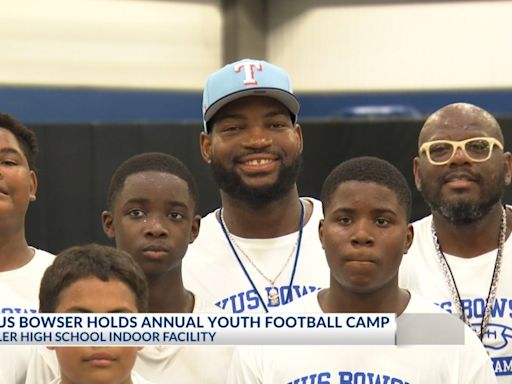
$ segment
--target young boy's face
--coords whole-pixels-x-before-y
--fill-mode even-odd
[[[28,163],[25,155],[15,136],[8,130],[0,127],[0,218],[4,219],[16,217],[24,218],[30,201],[34,201],[37,184],[35,173],[29,169]]]
[[[132,255],[147,275],[161,274],[173,269],[180,264],[188,246],[198,236],[200,216],[195,215],[194,202],[190,195],[187,183],[183,179],[168,173],[152,171],[133,174],[127,177],[122,188],[114,199],[112,211],[103,213],[103,225],[105,233],[111,238],[115,238],[116,246]]]
[[[403,254],[406,253],[412,241],[412,228],[407,222],[405,209],[399,202],[395,193],[387,187],[371,182],[349,181],[339,185],[333,194],[329,203],[325,210],[325,218],[320,224],[319,231],[320,237],[331,272],[331,284],[337,284],[347,291],[361,293],[370,293],[387,287],[396,288],[398,270]]]
[[[62,384],[76,384],[80,383],[97,384],[126,384],[131,383],[131,371],[136,359],[137,351],[141,348],[135,347],[52,347],[56,352],[60,367]],[[89,277],[78,280],[67,287],[60,293],[55,313],[134,313],[138,312],[135,295],[126,284],[115,278],[105,282],[95,277]]]

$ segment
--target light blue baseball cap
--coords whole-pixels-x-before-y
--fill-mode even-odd
[[[295,124],[300,107],[298,100],[293,93],[290,80],[286,71],[279,67],[262,60],[244,59],[227,65],[210,75],[205,86],[203,96],[203,117],[204,129],[207,133],[207,124],[212,117],[225,105],[237,99],[249,96],[264,96],[276,99],[290,110]]]

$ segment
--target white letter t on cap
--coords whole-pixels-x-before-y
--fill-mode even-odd
[[[254,69],[261,71],[263,70],[261,62],[257,64],[253,63],[242,63],[244,64],[239,64],[234,68],[236,72],[240,72],[243,68],[245,75],[244,85],[258,85],[257,81],[255,77]]]

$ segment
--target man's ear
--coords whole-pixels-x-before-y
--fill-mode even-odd
[[[413,170],[415,186],[416,186],[417,190],[421,192],[421,179],[419,163],[420,161],[419,157],[415,157],[413,160]]]
[[[302,129],[300,125],[299,124],[295,124],[294,131],[295,136],[296,134],[296,139],[299,146],[299,153],[302,153],[303,151],[303,140]]]
[[[108,211],[103,211],[101,215],[102,227],[104,232],[108,238],[113,239],[115,238],[115,231],[112,212]]]
[[[208,163],[212,162],[211,161],[211,147],[212,149],[211,140],[212,140],[211,135],[204,132],[201,132],[200,137],[200,149],[201,155],[204,161]]]
[[[505,154],[504,152],[504,182],[506,186],[510,185],[511,184],[512,174],[512,155],[510,152],[506,152]]]

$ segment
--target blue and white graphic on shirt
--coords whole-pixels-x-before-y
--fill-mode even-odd
[[[492,352],[500,353],[499,357],[496,356],[491,358],[495,372],[497,376],[512,376],[512,355],[510,351],[512,347],[512,324],[510,321],[512,318],[512,299],[502,298],[496,298],[494,304],[491,308],[491,319],[484,333],[483,343],[491,356],[496,354]],[[477,298],[475,299],[462,299],[462,305],[466,317],[474,330],[477,331],[480,329],[482,320],[484,315],[486,300],[485,298]],[[453,314],[454,305],[451,301],[436,303],[442,308]],[[501,355],[501,351],[506,355]]]
[[[465,343],[461,345],[409,345],[405,346],[383,345],[332,345],[326,346],[314,345],[297,348],[297,346],[240,346],[233,356],[227,384],[379,384],[401,384],[446,383],[469,384],[481,383],[490,384],[497,382],[487,353],[477,337],[468,327],[464,326]],[[283,308],[283,312],[294,313],[322,313],[317,292],[299,299]],[[413,292],[403,314],[437,313],[451,316],[431,302]],[[405,327],[412,327],[411,332],[418,332],[414,323],[405,322]]]
[[[215,305],[224,310],[234,313],[240,313],[255,310],[260,310],[264,308],[258,295],[254,289],[249,290],[240,292],[218,301]],[[294,285],[290,286],[286,285],[273,287],[278,290],[279,293],[278,302],[274,304],[268,301],[264,304],[270,309],[287,304],[298,298],[321,289],[321,287],[314,286]],[[265,293],[262,297],[264,301],[268,297],[269,293],[272,288],[271,286],[264,287]]]
[[[34,307],[23,307],[15,305],[13,306],[6,306],[0,307],[0,313],[3,314],[34,314],[38,312],[38,309]]]
[[[432,217],[428,216],[413,223],[415,235],[412,246],[404,257],[400,268],[399,283],[402,287],[411,289],[430,299],[444,309],[453,313],[456,309],[445,277],[440,267],[431,234],[431,227]],[[492,360],[496,375],[500,384],[512,384],[512,281],[509,277],[512,266],[512,237],[509,236],[505,243],[501,268],[495,300],[491,308],[491,315],[488,326],[484,334],[483,343]],[[479,330],[484,313],[486,301],[493,274],[497,251],[494,249],[487,253],[471,258],[463,258],[445,254],[455,279],[456,284],[462,300],[462,307],[473,329]]]
[[[410,384],[407,380],[394,377],[384,374],[370,372],[356,371],[340,371],[336,373],[327,372],[311,373],[288,382],[287,384]]]

